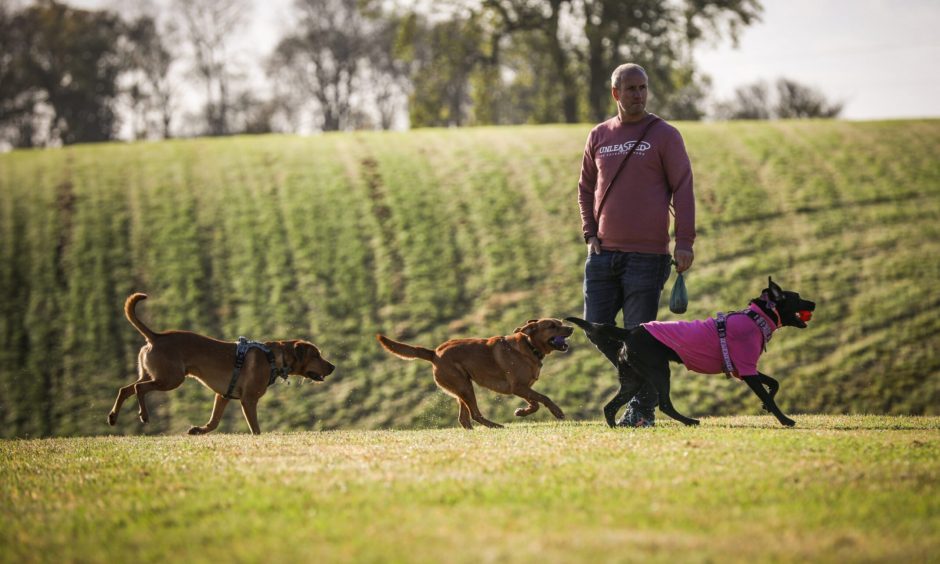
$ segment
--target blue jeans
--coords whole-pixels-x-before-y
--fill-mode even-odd
[[[661,293],[670,273],[670,256],[666,255],[602,250],[600,254],[588,254],[585,264],[584,289],[584,317],[587,321],[615,325],[618,312],[622,312],[623,326],[632,329],[642,323],[656,319]],[[630,402],[629,407],[652,421],[658,401],[657,392],[645,382],[640,390]],[[616,368],[619,348],[615,343],[607,346],[602,344],[597,346]]]

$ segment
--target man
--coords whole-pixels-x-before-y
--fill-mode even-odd
[[[578,200],[581,214],[583,235],[588,248],[584,281],[584,318],[592,322],[614,324],[617,312],[622,310],[624,326],[628,328],[656,319],[661,292],[670,272],[669,236],[669,209],[674,209],[676,237],[674,255],[677,272],[690,268],[694,257],[692,248],[695,237],[693,182],[691,164],[680,133],[659,117],[646,111],[648,80],[645,70],[637,64],[623,64],[613,70],[611,93],[617,105],[617,115],[595,127],[588,136],[581,169]],[[653,426],[657,399],[655,389],[645,385],[630,402],[620,425],[642,427]],[[614,343],[609,347],[598,346],[616,367],[617,347]]]

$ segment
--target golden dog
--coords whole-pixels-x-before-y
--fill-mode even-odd
[[[445,342],[433,350],[397,342],[382,335],[377,335],[380,344],[391,353],[403,359],[422,359],[432,363],[435,383],[445,392],[456,399],[459,407],[458,420],[465,429],[472,429],[471,419],[488,427],[503,427],[485,418],[478,408],[472,382],[499,393],[516,395],[526,400],[528,405],[515,410],[515,416],[527,416],[539,409],[539,404],[544,404],[557,419],[565,418],[562,411],[550,398],[531,389],[539,376],[543,358],[555,350],[564,352],[569,348],[565,340],[572,334],[574,328],[557,319],[547,318],[529,321],[511,335],[485,339],[454,339]]]
[[[239,399],[244,416],[253,435],[261,433],[257,418],[257,404],[274,378],[271,364],[263,351],[249,347],[230,398],[224,396],[229,388],[235,367],[237,343],[222,341],[187,331],[153,332],[136,317],[135,305],[148,296],[137,292],[126,299],[125,314],[130,323],[143,335],[147,342],[140,350],[138,360],[139,379],[133,384],[120,388],[114,405],[108,417],[108,424],[115,425],[122,403],[129,397],[136,394],[139,408],[139,418],[144,424],[150,419],[143,397],[152,390],[167,391],[180,387],[187,375],[194,377],[216,393],[214,407],[209,421],[205,426],[189,428],[189,434],[204,434],[216,429],[230,399]],[[321,381],[334,370],[335,366],[323,359],[319,350],[311,343],[300,340],[263,342],[273,354],[274,365],[283,375],[290,374],[301,375],[315,381]]]

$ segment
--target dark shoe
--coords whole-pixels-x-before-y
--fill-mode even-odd
[[[646,414],[642,414],[632,408],[632,407],[627,409],[620,421],[617,422],[617,426],[624,427],[643,428],[655,426],[655,413]]]
[[[633,426],[635,428],[642,428],[655,427],[655,422],[654,418],[646,418],[640,415]]]
[[[619,427],[633,427],[636,422],[636,416],[632,408],[628,407],[621,418],[617,421],[616,425]]]

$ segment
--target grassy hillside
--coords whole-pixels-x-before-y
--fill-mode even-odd
[[[261,435],[224,434],[202,437],[111,437],[0,441],[0,562],[458,562],[929,562],[940,552],[940,499],[937,495],[940,418],[806,416],[793,431],[774,426],[768,417],[704,418],[702,426],[691,430],[670,422],[650,430],[607,430],[598,422],[521,424],[502,430],[335,431]]]
[[[430,347],[450,337],[504,335],[530,317],[580,314],[584,254],[575,189],[587,126],[548,126],[325,135],[311,138],[271,136],[74,147],[0,155],[0,436],[181,432],[208,419],[212,395],[192,381],[170,394],[151,393],[151,424],[142,427],[129,403],[114,432],[104,421],[118,387],[131,381],[141,338],[122,317],[122,301],[134,290],[151,295],[138,312],[154,329],[186,328],[223,338],[309,338],[339,367],[324,386],[275,386],[261,402],[262,429],[419,428],[456,425],[456,405],[434,387],[427,364],[394,359],[382,352],[373,337],[378,332]],[[803,413],[938,414],[940,396],[940,120],[867,123],[816,121],[679,125],[693,160],[698,208],[697,262],[687,279],[692,304],[684,319],[740,308],[763,287],[768,274],[820,304],[810,330],[782,330],[761,365],[783,383],[779,401],[785,411]],[[591,345],[579,334],[570,353],[548,358],[537,389],[549,395],[574,419],[595,419],[616,378]],[[720,377],[692,376],[676,368],[673,399],[689,415],[757,414],[759,407],[744,386]],[[493,420],[508,423],[521,400],[480,392],[481,408]],[[231,405],[222,430],[244,430],[239,410]],[[542,409],[533,419],[546,422],[552,416]]]

